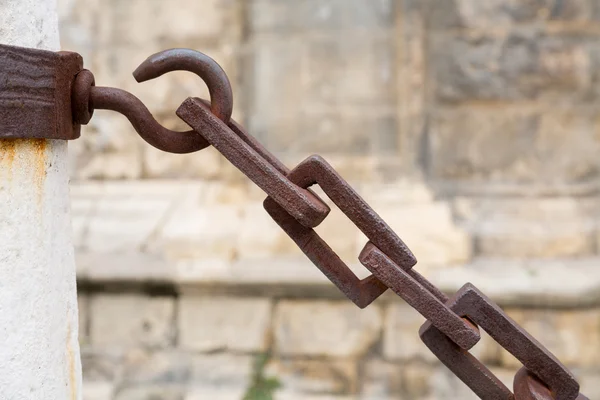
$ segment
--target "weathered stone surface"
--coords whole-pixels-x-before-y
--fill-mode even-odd
[[[266,350],[271,317],[271,302],[264,298],[233,298],[212,296],[208,297],[183,296],[179,301],[178,318],[179,346],[198,351],[212,351],[223,350],[243,352],[261,352]]]
[[[466,400],[475,400],[479,398],[461,381],[445,367],[440,366],[431,370],[425,368],[413,371],[409,369],[409,373],[406,379],[410,382],[419,382],[415,388],[409,388],[408,391],[415,390],[415,393],[424,393],[420,391],[425,391],[429,397],[438,400],[453,400],[457,399]],[[422,386],[425,380],[429,382],[427,387]]]
[[[366,0],[329,0],[325,1],[311,0],[301,2],[270,0],[252,0],[250,4],[249,17],[251,29],[260,32],[292,32],[316,30],[332,31],[351,28],[364,28],[379,29],[392,27],[393,22],[393,12],[394,2],[389,0],[370,1]]]
[[[475,29],[506,28],[525,23],[548,21],[569,21],[580,22],[596,20],[599,16],[597,7],[593,0],[577,0],[565,2],[559,6],[551,0],[516,1],[496,0],[490,0],[483,2],[475,0],[453,0],[449,1],[439,0],[432,3],[432,12],[431,25],[434,29],[463,28]]]
[[[113,349],[96,349],[88,345],[81,347],[82,364],[83,378],[85,382],[116,383],[121,378],[123,371],[123,361],[124,357],[123,352]]]
[[[89,322],[89,314],[88,310],[89,304],[89,299],[87,295],[78,295],[77,298],[78,305],[78,309],[79,341],[80,345],[85,345],[89,340],[88,330]]]
[[[478,234],[475,240],[478,252],[483,255],[495,257],[566,257],[591,255],[595,252],[596,236],[591,223],[583,221],[572,221],[564,225],[564,230],[554,221],[545,221],[537,223],[525,223],[513,222],[509,224],[499,224],[495,226],[489,223]]]
[[[340,209],[329,201],[325,201],[329,204],[331,210],[326,218],[315,230],[342,259],[350,262],[357,263],[357,259],[361,248],[356,238],[361,233],[358,229]],[[321,196],[319,192],[320,198],[329,200],[325,195]]]
[[[318,395],[313,395],[302,393],[289,392],[285,391],[281,391],[277,393],[277,399],[280,400],[355,400],[355,397],[351,396],[322,395],[316,394]]]
[[[106,382],[97,382],[83,381],[82,394],[83,400],[113,400],[113,396],[115,389],[114,384]]]
[[[498,365],[500,364],[502,348],[489,334],[482,329],[480,329],[481,340],[470,350],[471,354],[478,359],[483,363],[487,365]]]
[[[582,181],[598,175],[599,162],[594,156],[600,149],[600,144],[597,133],[597,116],[584,110],[577,110],[546,113],[542,115],[525,110],[467,110],[438,113],[432,124],[430,148],[432,152],[431,165],[433,175],[440,179],[448,179],[477,181],[557,183],[567,181]],[[578,157],[571,156],[578,153]]]
[[[80,184],[72,186],[74,215],[79,220],[76,234],[78,238],[78,248],[85,251],[101,253],[120,252],[133,252],[142,250],[146,243],[160,226],[170,209],[177,206],[184,195],[190,190],[189,186],[199,186],[171,181],[153,182],[117,182],[88,184]]]
[[[580,385],[580,391],[584,394],[590,398],[597,398],[600,394],[600,382],[598,379],[598,374],[597,370],[589,370],[587,371],[575,371],[576,376]]]
[[[282,143],[282,147],[294,154],[303,152],[326,154],[328,159],[330,154],[342,154],[346,157],[367,156],[372,154],[395,155],[399,147],[397,130],[395,118],[389,115],[363,116],[359,114],[347,116],[340,112],[322,113],[309,110],[298,122],[301,135],[297,137],[288,137],[289,143]],[[278,135],[279,139],[285,140],[284,136]]]
[[[449,293],[453,293],[460,289],[466,282],[470,282],[501,306],[510,307],[562,308],[569,307],[574,309],[596,307],[600,298],[600,272],[597,267],[600,261],[596,258],[563,259],[509,260],[502,258],[489,259],[480,258],[462,268],[452,268],[438,269],[429,279],[442,290]]]
[[[246,389],[249,385],[249,381],[252,368],[252,357],[244,355],[222,354],[217,354],[213,355],[197,355],[192,358],[192,366],[190,384],[191,391],[198,390],[207,390],[216,391],[231,390],[236,391]]]
[[[150,352],[142,350],[134,350],[127,353],[124,359],[124,365],[122,381],[127,385],[144,385],[185,384],[189,381],[191,374],[191,354],[182,351],[156,352]]]
[[[260,201],[255,203],[249,203],[243,207],[241,219],[236,231],[235,245],[236,247],[236,256],[240,259],[267,259],[273,256],[273,254],[283,254],[301,255],[302,253],[293,242],[269,215],[265,211]]]
[[[314,105],[334,106],[353,105],[363,105],[368,106],[372,103],[385,105],[392,100],[395,81],[393,72],[394,58],[394,51],[392,43],[388,35],[371,35],[359,34],[350,38],[346,35],[338,34],[314,40],[308,42],[306,63],[306,80],[303,84],[307,95]],[[373,110],[366,107],[360,110],[363,115],[383,110]],[[350,129],[353,120],[352,115],[346,113],[347,125]],[[338,139],[343,139],[347,132],[335,134]],[[317,109],[307,104],[306,111],[317,111]],[[356,57],[357,52],[365,56],[360,58]]]
[[[192,192],[173,212],[165,221],[163,226],[156,236],[156,246],[166,253],[168,257],[173,259],[190,258],[202,259],[213,258],[218,258],[231,261],[235,256],[235,245],[242,216],[242,212],[239,207],[231,205],[216,206],[209,208],[203,208],[199,206],[199,192]]]
[[[353,361],[337,360],[310,360],[278,359],[270,362],[266,367],[265,374],[267,376],[276,378],[281,385],[281,391],[313,394],[336,394],[353,393],[357,391],[358,387],[357,363]]]
[[[588,367],[597,365],[600,355],[600,310],[596,309],[590,310],[570,311],[516,310],[512,309],[507,311],[510,316],[557,357],[563,363],[568,366]],[[501,359],[505,365],[513,367],[520,365],[514,358],[505,356]]]
[[[184,399],[185,400],[203,400],[207,399],[222,400],[236,400],[243,399],[245,392],[245,388],[225,388],[221,389],[207,388],[202,388],[194,387],[189,390]]]
[[[139,386],[126,386],[118,389],[114,398],[114,400],[150,400],[154,399],[167,400],[184,400],[186,388],[178,385],[141,385]]]
[[[362,377],[362,386],[360,391],[361,399],[378,399],[397,398],[404,390],[402,380],[402,365],[396,364],[379,359],[371,359],[364,363],[364,371]]]
[[[422,168],[426,155],[422,150],[428,132],[427,93],[429,89],[427,63],[429,57],[427,52],[429,48],[426,44],[430,26],[425,16],[427,13],[421,1],[409,0],[396,3],[396,36],[397,70],[397,120],[400,139],[400,162],[410,176],[419,176],[422,172]],[[398,168],[391,167],[387,175],[387,181],[394,181],[398,179]]]
[[[479,100],[508,100],[545,98],[549,100],[559,98],[563,100],[580,97],[584,94],[590,92],[589,83],[592,78],[591,67],[591,55],[584,43],[570,40],[566,37],[544,35],[537,29],[513,30],[506,35],[468,34],[451,35],[443,33],[433,37],[431,44],[433,58],[430,63],[434,69],[435,93],[439,100],[453,102]]]
[[[214,148],[210,147],[198,152],[183,155],[179,154],[166,153],[153,147],[146,145],[143,150],[143,178],[189,178],[212,179],[218,178],[221,172],[223,163],[227,162]],[[181,130],[186,130],[190,128],[181,121],[182,126]]]
[[[538,257],[542,258],[592,255],[596,252],[596,225],[594,221],[597,206],[592,202],[566,197],[556,197],[543,199],[514,199],[479,201],[474,202],[465,223],[473,233],[478,253],[485,256],[504,257]]]
[[[282,301],[277,305],[274,324],[275,346],[277,353],[283,355],[313,355],[357,357],[368,351],[379,337],[382,321],[381,311],[375,306],[361,310],[351,303],[345,302],[303,301]]]
[[[402,239],[411,250],[419,262],[418,268],[437,265],[460,264],[466,262],[471,258],[472,246],[469,235],[455,224],[450,209],[446,203],[436,202],[429,204],[385,205],[379,206],[376,201],[372,207]]]
[[[245,72],[256,88],[249,103],[249,131],[267,142],[272,151],[296,154],[308,152],[341,153],[355,155],[364,155],[373,152],[392,152],[397,146],[396,122],[392,106],[394,77],[393,70],[393,47],[388,35],[356,35],[349,41],[346,32],[305,39],[299,36],[261,35],[255,39],[255,50],[249,61],[253,67]],[[266,109],[261,104],[278,105]],[[366,55],[357,59],[357,52]]]
[[[106,253],[102,254],[90,252],[80,252],[76,254],[76,261],[78,266],[77,275],[79,282],[112,283],[173,283],[176,279],[175,266],[170,263],[161,256],[145,253],[136,252],[120,253]]]
[[[144,199],[140,196],[133,197],[117,195],[111,198],[100,199],[90,217],[87,231],[81,247],[86,250],[100,253],[107,252],[139,251],[154,232],[159,227],[163,217],[171,205],[171,201],[167,199]]]
[[[90,300],[90,340],[93,345],[120,347],[134,347],[138,346],[152,348],[170,346],[173,342],[175,330],[173,326],[175,307],[174,299],[169,297],[149,297],[137,295],[93,295]]]
[[[383,338],[383,354],[386,359],[390,360],[405,361],[417,359],[432,362],[438,361],[437,359],[420,340],[418,330],[425,320],[419,313],[411,308],[404,302],[390,303],[386,308],[385,313],[385,326]]]

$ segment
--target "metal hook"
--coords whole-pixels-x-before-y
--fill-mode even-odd
[[[151,145],[163,151],[180,154],[194,152],[209,146],[208,142],[199,134],[193,130],[182,132],[175,131],[165,128],[157,122],[144,104],[134,95],[126,91],[115,88],[94,86],[93,75],[88,70],[83,70],[78,74],[73,87],[73,108],[76,122],[82,124],[88,123],[94,109],[106,109],[118,112],[126,116],[134,128],[143,139]],[[211,58],[202,53],[188,49],[171,49],[154,54],[144,61],[133,73],[135,79],[140,83],[160,76],[170,71],[181,70],[189,71],[194,73],[204,80],[208,87],[211,99],[211,112],[226,123],[230,121],[233,105],[233,97],[230,83],[223,69]]]

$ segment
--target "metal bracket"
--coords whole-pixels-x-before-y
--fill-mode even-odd
[[[80,125],[74,122],[72,109],[71,92],[76,75],[83,69],[83,58],[76,52],[58,52],[4,45],[0,44],[0,139],[19,138],[41,138],[70,140],[80,137]]]

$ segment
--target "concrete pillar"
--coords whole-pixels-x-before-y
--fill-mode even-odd
[[[81,399],[81,367],[78,340],[78,319],[74,258],[71,237],[66,140],[0,140],[0,398],[10,400],[46,400]],[[0,0],[0,43],[53,50],[59,50],[58,20],[55,0]]]

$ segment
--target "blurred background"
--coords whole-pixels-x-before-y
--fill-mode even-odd
[[[149,55],[170,47],[189,47],[206,53],[220,62],[234,85],[234,117],[291,168],[312,153],[322,154],[394,228],[420,260],[415,268],[450,294],[469,281],[484,291],[576,373],[587,396],[600,399],[600,267],[598,223],[600,215],[600,0],[59,0],[62,48],[81,53],[98,86],[115,86],[136,93],[162,123],[171,128],[186,129],[174,111],[187,96],[208,97],[204,84],[192,73],[171,73],[150,82],[136,84],[130,73]],[[141,140],[123,116],[98,110],[80,139],[71,143],[73,224],[77,255],[85,400],[224,400],[475,399],[474,395],[429,353],[417,335],[423,318],[390,292],[362,311],[344,298],[301,253],[261,208],[265,195],[211,148],[189,155],[170,155],[154,149]],[[318,230],[360,277],[367,275],[356,260],[365,240],[339,210],[334,210]],[[509,385],[520,364],[486,336],[472,351]]]

